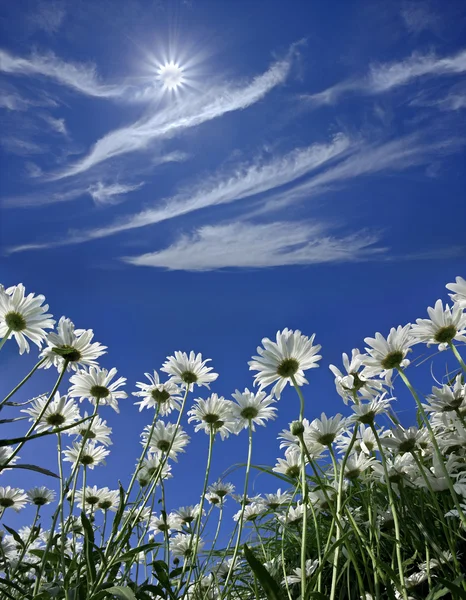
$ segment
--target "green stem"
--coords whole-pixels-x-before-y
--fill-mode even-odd
[[[460,365],[465,373],[466,373],[466,365],[455,345],[451,342],[450,341],[449,345]]]
[[[0,350],[1,350],[3,346],[9,338],[9,337],[12,332],[12,328],[8,328],[5,335],[0,342]]]
[[[40,360],[18,385],[4,398],[0,404],[0,411],[3,407],[12,396],[27,382],[34,373],[43,363],[46,359],[45,356],[44,358]]]
[[[394,521],[395,533],[395,539],[396,543],[395,546],[397,562],[400,580],[400,586],[402,594],[404,600],[408,600],[408,597],[405,584],[403,562],[401,552],[401,547],[400,526],[391,484],[384,452],[381,442],[373,422],[370,426],[374,435],[379,451],[386,480],[389,503]]]

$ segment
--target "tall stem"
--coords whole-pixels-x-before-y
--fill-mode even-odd
[[[10,334],[11,334],[12,330],[11,328],[8,328],[5,335],[0,342],[0,350],[1,350],[3,346],[9,338]]]
[[[248,486],[252,454],[252,423],[249,419],[248,438],[248,453],[245,478],[244,488],[241,511],[240,513],[237,537],[235,545],[231,564],[224,585],[224,589],[223,593],[225,593],[235,565],[239,550],[243,525],[243,518],[247,500]]]
[[[43,363],[46,359],[45,357],[39,361],[33,368],[23,379],[2,401],[0,404],[0,409],[4,408],[3,407],[12,396],[26,383],[35,372]]]
[[[466,365],[460,354],[457,349],[455,345],[451,342],[450,341],[449,345],[455,356],[462,368],[465,373],[466,373]]]

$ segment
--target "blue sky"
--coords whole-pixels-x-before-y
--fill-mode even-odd
[[[226,396],[253,383],[246,364],[261,339],[287,326],[316,336],[323,347],[321,368],[311,373],[307,417],[344,410],[326,365],[340,363],[341,352],[363,346],[363,337],[424,316],[426,306],[445,296],[444,284],[464,273],[466,246],[464,242],[465,206],[466,12],[463,1],[400,1],[240,2],[109,0],[71,2],[46,0],[1,4],[0,19],[1,217],[2,283],[24,282],[28,290],[45,295],[56,318],[65,313],[81,328],[94,328],[97,340],[110,347],[101,364],[128,378],[128,391],[175,350],[196,350],[211,358],[220,377],[211,389]],[[129,399],[118,416],[107,414],[116,439],[107,467],[90,482],[113,486],[117,477],[126,480],[138,449],[138,436],[150,415],[137,413]],[[197,435],[175,471],[170,487],[174,505],[194,502],[199,495],[207,440]],[[298,414],[295,395],[288,391],[279,403],[279,419],[256,436],[255,461],[272,463],[279,454],[276,434]],[[9,388],[36,358],[19,359],[12,344],[2,351],[2,388]],[[219,444],[213,475],[246,456],[245,438]],[[184,85],[175,91],[165,90],[158,69],[171,60],[183,70]],[[44,373],[23,395],[37,395],[49,386],[51,373]],[[24,458],[53,457],[49,445],[37,443]],[[409,399],[401,392],[398,408],[410,414]],[[27,488],[23,474],[14,476]]]

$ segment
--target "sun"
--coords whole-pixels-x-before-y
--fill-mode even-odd
[[[184,69],[177,63],[173,61],[169,61],[159,67],[157,71],[157,78],[162,84],[164,90],[171,91],[175,91],[183,86],[185,82]]]

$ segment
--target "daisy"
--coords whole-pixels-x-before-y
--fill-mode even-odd
[[[199,515],[200,508],[200,504],[195,504],[197,505],[182,507],[178,508],[175,512],[176,514],[184,525],[188,525],[194,521]],[[203,511],[203,515],[206,513]]]
[[[0,285],[0,339],[14,337],[18,345],[20,354],[30,351],[30,347],[26,338],[28,338],[40,348],[47,333],[43,330],[53,328],[55,321],[51,319],[52,315],[45,312],[48,310],[48,305],[42,305],[46,298],[42,295],[36,296],[32,293],[25,295],[25,289],[22,283],[5,289]]]
[[[0,509],[12,508],[16,511],[20,510],[26,506],[28,499],[27,495],[23,489],[15,488],[9,486],[4,487],[0,487]]]
[[[301,440],[297,433],[302,432],[303,439],[307,453],[311,458],[316,459],[322,455],[325,449],[322,445],[313,441],[311,430],[311,424],[306,418],[301,421],[296,421],[290,424],[290,430],[284,430],[279,434],[278,439],[281,440],[280,444],[280,448],[292,448],[299,451],[301,447]]]
[[[182,399],[179,386],[172,381],[161,383],[158,373],[154,370],[153,376],[149,373],[144,373],[150,384],[137,382],[135,386],[142,391],[133,392],[134,396],[144,398],[139,402],[134,403],[139,406],[139,412],[146,408],[157,408],[160,415],[165,416],[169,414],[174,410],[180,410]]]
[[[204,545],[204,543],[200,537],[196,535],[194,536],[184,534],[179,532],[170,542],[170,550],[174,556],[179,556],[188,559],[192,557],[193,549],[197,546],[198,551],[201,551]]]
[[[287,512],[283,515],[277,515],[278,520],[284,525],[293,524],[291,523],[296,523],[302,520],[304,513],[305,507],[299,500],[295,507],[290,507]]]
[[[297,583],[301,583],[302,570],[301,568],[297,568],[293,570],[293,574],[286,577],[286,582],[289,586]],[[319,565],[319,561],[317,560],[308,559],[305,564],[306,578],[310,578],[315,571]],[[283,585],[285,585],[285,580],[283,580]]]
[[[341,372],[338,368],[333,365],[328,365],[335,377],[335,384],[337,392],[347,405],[348,400],[354,401],[354,396],[363,389],[370,392],[371,394],[379,392],[384,388],[382,382],[375,380],[366,378],[360,370],[363,365],[363,356],[357,348],[352,350],[351,361],[346,353],[342,354],[343,365],[346,371],[346,375]]]
[[[50,503],[54,501],[55,497],[55,492],[43,486],[31,488],[27,493],[27,497],[29,502],[37,506],[43,506]]]
[[[375,457],[368,457],[363,454],[365,453],[358,453],[354,452],[347,457],[344,472],[345,477],[350,480],[354,480],[358,478],[363,472],[372,466],[375,461]],[[338,462],[342,465],[344,459],[342,459]]]
[[[427,412],[439,412],[439,413],[459,410],[465,402],[466,392],[466,386],[462,380],[462,375],[458,374],[455,379],[454,386],[444,385],[440,388],[436,387],[432,387],[432,395],[427,398],[428,404],[423,405]]]
[[[3,466],[7,464],[14,465],[20,457],[16,455],[12,458],[10,458],[14,451],[14,448],[11,446],[0,446],[0,474],[10,469]]]
[[[347,425],[347,419],[343,418],[341,414],[338,414],[333,417],[327,418],[323,412],[320,419],[314,419],[310,424],[307,436],[312,442],[320,444],[323,446],[329,446],[333,443],[335,439]]]
[[[66,360],[68,363],[67,370],[72,370],[76,371],[83,366],[97,366],[97,359],[106,352],[106,347],[97,342],[92,342],[94,334],[92,330],[84,330],[80,329],[76,330],[74,325],[69,318],[61,317],[57,327],[57,332],[50,332],[46,337],[47,347],[41,352],[40,357],[45,359],[42,368],[50,368],[53,364],[60,372]]]
[[[386,340],[378,331],[375,335],[375,338],[366,337],[364,341],[371,347],[366,349],[368,356],[363,355],[362,361],[366,367],[365,374],[371,376],[378,375],[382,378],[390,375],[393,369],[407,367],[410,361],[405,358],[411,347],[415,342],[410,335],[411,324],[408,324],[403,327],[392,328]]]
[[[83,465],[92,469],[101,464],[105,464],[105,458],[111,453],[102,446],[98,446],[94,440],[86,441],[86,442],[81,452],[82,445],[78,443],[74,442],[72,447],[68,447],[63,453],[65,457],[64,460],[72,463],[75,465],[79,457],[79,462]]]
[[[286,328],[282,331],[277,331],[275,343],[268,338],[262,338],[263,347],[257,347],[258,356],[253,356],[249,364],[250,370],[257,371],[254,382],[261,390],[271,384],[275,384],[272,389],[272,393],[278,400],[286,384],[292,382],[292,376],[300,387],[308,382],[304,376],[304,371],[309,369],[318,367],[317,363],[322,357],[316,353],[321,349],[320,345],[313,345],[315,334],[310,337],[304,336],[299,330],[293,331]]]
[[[229,436],[229,434],[236,431],[232,413],[232,402],[227,400],[221,396],[219,397],[216,393],[212,393],[206,400],[200,398],[195,401],[195,405],[188,413],[188,422],[196,422],[195,431],[204,430],[207,434],[214,433],[220,433],[222,440]]]
[[[411,452],[416,449],[424,448],[429,444],[430,440],[428,431],[424,429],[419,429],[414,426],[412,426],[406,429],[401,426],[398,426],[391,430],[388,435],[384,436],[381,440],[381,444],[386,447],[393,449],[397,453],[402,454],[407,452]]]
[[[147,525],[150,521],[152,517],[151,507],[144,507],[142,510],[138,509],[131,513],[131,509],[126,509],[123,513],[123,517],[122,522],[124,522],[129,518],[130,523],[133,528],[138,524],[142,524],[143,523]]]
[[[377,448],[377,440],[372,430],[369,426],[359,425],[358,432],[353,447],[354,451],[363,452],[367,455],[371,455]],[[351,442],[352,436],[352,432],[345,432],[336,438],[336,447],[340,453],[345,453]],[[384,434],[381,428],[378,432],[379,437]]]
[[[165,462],[160,453],[156,453],[143,460],[141,468],[141,472],[144,471],[144,477],[147,476],[151,480],[154,475],[158,474],[158,478],[163,480],[172,477],[171,472],[171,466],[166,460]]]
[[[204,366],[212,359],[202,360],[202,353],[195,354],[192,350],[188,357],[187,353],[176,351],[173,356],[167,357],[167,361],[162,366],[161,371],[169,374],[173,382],[186,386],[192,391],[195,384],[209,388],[209,384],[218,378],[218,374],[211,372],[213,368]]]
[[[416,464],[412,455],[408,453],[402,455],[398,455],[392,458],[388,456],[386,458],[386,463],[389,481],[392,483],[398,483],[401,481],[409,481],[416,477],[418,473],[418,470]],[[377,475],[381,482],[385,482],[385,475],[382,463],[375,462],[372,467],[374,474]]]
[[[233,559],[235,558],[230,558],[223,561],[216,566],[216,571],[218,579],[226,579],[231,569],[232,574],[234,570],[237,569],[240,563],[241,562],[239,558]]]
[[[438,344],[438,350],[445,350],[453,340],[466,342],[466,315],[458,304],[455,304],[451,310],[447,303],[444,310],[442,301],[438,299],[434,308],[430,307],[426,308],[430,319],[417,319],[416,324],[412,326],[411,334],[416,341],[426,343],[428,347],[432,344]]]
[[[352,405],[352,409],[355,414],[349,419],[364,424],[372,425],[377,415],[386,414],[390,407],[390,403],[393,398],[385,399],[385,393],[380,396],[367,403],[361,403]]]
[[[216,494],[212,492],[207,492],[205,496],[205,497],[209,503],[215,506],[222,505],[223,505],[223,499],[219,496]]]
[[[222,499],[228,495],[232,495],[236,487],[232,484],[219,480],[218,481],[210,485],[207,489],[208,492],[215,494]]]
[[[450,296],[454,302],[458,303],[462,308],[466,308],[466,280],[463,278],[458,276],[456,279],[456,283],[451,283],[446,285],[446,288],[455,293],[450,295]]]
[[[85,489],[85,494],[83,489],[76,491],[77,503],[78,507],[83,510],[88,507],[93,510],[97,507],[99,503],[103,498],[105,493],[105,489],[109,488],[101,489],[97,488],[95,485],[91,487],[87,486]]]
[[[154,452],[159,452],[163,454],[168,453],[168,457],[171,458],[177,462],[177,454],[184,451],[185,446],[189,443],[190,438],[186,433],[181,426],[176,427],[176,424],[168,423],[166,424],[162,421],[157,421],[150,436],[149,445],[150,449]],[[148,424],[144,429],[141,435],[143,445],[147,444],[151,428]]]
[[[231,403],[232,415],[237,420],[238,430],[246,429],[250,426],[255,432],[255,424],[265,426],[265,421],[276,418],[276,408],[269,406],[276,401],[270,396],[266,396],[266,392],[260,391],[255,394],[246,387],[243,393],[237,390],[232,395],[237,403]]]
[[[105,512],[105,511],[109,510],[113,512],[116,512],[119,506],[120,498],[120,494],[118,490],[110,490],[106,487],[100,489],[100,497],[97,506],[100,509]]]
[[[182,528],[182,522],[179,516],[175,513],[171,513],[167,515],[162,514],[161,517],[153,516],[150,521],[149,531],[153,531],[155,535],[159,533],[169,534],[173,531],[180,531]]]
[[[75,402],[66,395],[61,396],[59,392],[56,392],[53,400],[48,403],[48,398],[44,395],[33,399],[30,408],[20,410],[29,415],[31,421],[37,422],[36,428],[39,433],[50,429],[54,430],[71,425],[80,419],[79,409]]]
[[[82,437],[86,436],[86,439],[93,440],[106,446],[113,444],[109,436],[112,432],[112,428],[107,426],[107,421],[103,420],[97,415],[95,415],[92,420],[86,421],[67,431],[68,434],[73,435],[79,435]],[[84,412],[83,419],[88,418],[88,411]]]
[[[294,479],[299,477],[301,472],[301,453],[299,449],[289,448],[285,451],[285,459],[277,459],[277,462],[275,466],[272,470],[275,472],[282,474]]]
[[[118,389],[126,383],[126,378],[121,377],[112,383],[111,382],[114,377],[117,373],[117,368],[112,368],[109,372],[108,370],[90,366],[89,371],[81,370],[70,378],[70,383],[73,384],[68,393],[73,397],[78,397],[80,401],[87,399],[95,406],[98,400],[101,405],[109,405],[119,414],[118,400],[127,398],[126,392]]]
[[[264,503],[269,509],[274,510],[278,509],[281,506],[288,503],[291,499],[291,495],[288,491],[282,492],[280,487],[275,494],[271,493],[266,493],[265,496]]]
[[[245,506],[244,509],[240,509],[233,517],[234,522],[238,522],[242,518],[243,522],[250,521],[255,521],[256,519],[267,511],[267,508],[263,503],[254,502]]]

